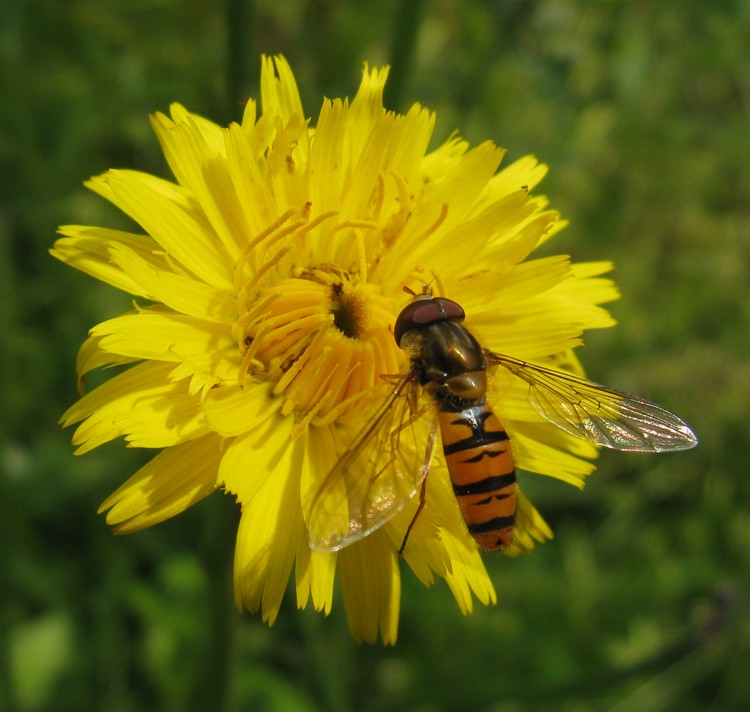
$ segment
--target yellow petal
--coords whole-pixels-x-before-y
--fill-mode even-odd
[[[179,191],[178,187],[145,174],[132,171],[113,170],[107,173],[103,179],[110,190],[116,205],[138,223],[175,259],[194,275],[220,290],[231,291],[234,287],[232,272],[233,261],[218,238],[202,216]]]
[[[512,544],[504,553],[512,558],[534,549],[535,541],[542,542],[553,538],[553,533],[547,524],[525,495],[519,489],[517,493],[518,501],[516,515],[516,525]]]
[[[163,266],[141,256],[127,246],[121,244],[110,246],[109,252],[112,262],[134,281],[149,298],[163,303],[176,311],[201,319],[227,324],[232,324],[237,318],[236,300],[232,293],[219,290],[203,282],[173,272]]]
[[[125,245],[141,255],[148,255],[157,268],[169,269],[169,265],[163,255],[156,254],[159,245],[149,237],[103,228],[69,225],[60,227],[58,232],[66,236],[56,241],[51,254],[62,261],[96,278],[131,294],[151,298],[150,294],[146,291],[117,265],[112,263],[109,253],[109,248],[114,245]]]
[[[340,99],[333,101],[324,100],[316,128],[315,137],[310,150],[309,163],[311,177],[310,186],[310,201],[321,212],[339,208],[348,178],[349,166],[344,160],[344,146],[346,138],[346,120],[348,108]]]
[[[235,556],[235,600],[239,608],[243,606],[252,612],[262,609],[262,619],[270,625],[275,621],[288,581],[294,559],[301,542],[306,540],[299,503],[299,472],[303,455],[303,451],[298,441],[288,445],[273,478],[268,479],[248,505],[244,505],[238,532]]]
[[[199,115],[188,111],[184,106],[176,102],[170,105],[170,115],[174,124],[180,124],[189,121],[193,123],[200,133],[202,141],[206,145],[208,152],[221,154],[224,143],[223,140],[223,128],[218,125],[214,122]]]
[[[263,56],[261,70],[261,101],[264,114],[274,114],[279,116],[285,124],[295,115],[303,117],[303,111],[299,93],[294,76],[288,63],[284,57],[279,54],[273,57]]]
[[[532,190],[541,182],[548,170],[547,166],[538,162],[535,156],[527,155],[508,165],[492,178],[488,185],[487,195],[488,199],[495,200],[522,188],[528,191]]]
[[[289,468],[289,459],[292,453],[292,430],[294,425],[293,418],[277,416],[269,417],[259,426],[242,435],[235,437],[228,446],[221,462],[218,475],[218,481],[227,491],[236,495],[237,500],[245,506],[249,505],[274,472],[283,471],[285,466]]]
[[[250,236],[254,237],[273,224],[282,211],[278,206],[274,192],[266,177],[262,173],[245,130],[236,124],[232,124],[225,135],[229,175],[237,194],[240,208],[243,212],[244,220]]]
[[[134,532],[156,524],[180,513],[214,491],[216,487],[216,474],[221,453],[221,439],[212,433],[201,438],[166,449],[156,456],[104,501],[98,512],[108,510],[107,523],[114,527],[115,533],[122,534]]]
[[[314,608],[329,613],[331,609],[333,598],[333,589],[337,557],[336,553],[313,552],[310,548],[307,535],[298,548],[295,572],[295,578],[298,608],[304,608],[311,594]],[[309,428],[303,433],[305,457],[300,472],[300,500],[303,504],[303,517],[309,512],[304,504],[313,497],[336,461],[337,454],[332,429],[324,428]]]
[[[228,172],[226,148],[223,134],[225,130],[214,125],[210,132],[205,131],[207,121],[198,122],[199,117],[188,114],[176,124],[170,127],[169,137],[174,146],[174,153],[180,157],[180,184],[188,188],[199,204],[214,233],[220,239],[232,261],[236,261],[237,256],[246,243],[247,231],[236,193]]]
[[[504,275],[486,273],[466,280],[467,284],[461,284],[461,304],[467,312],[467,327],[471,330],[474,325],[496,325],[501,318],[509,313],[518,313],[524,309],[520,303],[558,286],[571,274],[571,267],[567,256],[552,256],[545,258],[526,261],[507,270]],[[498,302],[488,303],[487,294],[493,294]]]
[[[452,564],[452,570],[446,574],[446,581],[461,610],[465,615],[473,611],[473,603],[472,592],[483,605],[495,605],[497,601],[495,590],[488,576],[480,555],[475,544],[467,542],[467,537],[455,537],[450,531],[444,531],[443,536],[444,544],[451,558]]]
[[[533,314],[523,315],[523,318],[516,318],[512,315],[499,315],[494,322],[471,319],[472,332],[484,347],[498,353],[512,355],[517,358],[531,361],[543,359],[567,350],[573,349],[581,344],[582,329],[577,324],[568,324],[551,319],[541,310],[534,310]]]
[[[408,274],[418,265],[428,264],[438,275],[453,274],[470,260],[474,250],[445,237],[464,221],[476,198],[476,191],[494,171],[502,156],[502,151],[490,143],[486,143],[448,163],[442,162],[445,172],[412,178],[412,182],[422,183],[421,190],[411,197],[408,221],[398,236],[398,240],[385,254],[381,261],[382,274],[392,275],[395,280],[401,279],[401,275]],[[408,176],[408,169],[419,164],[416,156],[405,151],[404,157],[398,156],[398,167]],[[425,132],[423,127],[416,125],[414,129],[414,141]],[[417,191],[416,187],[410,187],[410,191]]]
[[[306,536],[299,544],[295,565],[295,583],[298,609],[304,609],[311,595],[314,609],[318,611],[323,611],[327,616],[330,612],[332,607],[337,554],[311,551]]]
[[[445,545],[445,533],[450,532],[451,536],[457,539],[463,538],[468,546],[472,546],[463,518],[460,512],[447,470],[444,464],[436,458],[427,477],[425,492],[425,506],[414,523],[403,553],[404,559],[418,578],[427,586],[433,582],[432,572],[444,578],[452,571],[453,564],[450,553]],[[416,511],[418,497],[414,497],[415,501],[394,519],[394,526],[401,525],[395,546],[400,547],[405,533]]]
[[[122,435],[133,447],[165,447],[199,437],[209,431],[197,397],[188,395],[185,384],[169,382],[170,364],[148,362],[130,368],[83,397],[63,415],[63,426],[84,420],[73,435],[73,443],[79,446],[76,454],[81,454]]]
[[[239,360],[238,349],[226,326],[174,313],[151,310],[122,316],[100,323],[91,330],[91,336],[99,339],[98,346],[103,351],[138,359],[150,359],[184,364],[188,368],[182,375],[189,373],[201,373],[214,377],[214,383],[230,378],[237,380],[237,370],[227,373],[219,366]]]
[[[462,223],[474,208],[488,181],[495,173],[506,151],[488,140],[450,162],[432,164],[428,155],[423,162],[423,169],[429,180],[425,187],[425,199],[450,205],[449,214],[445,224],[446,231]]]
[[[349,128],[352,156],[355,161],[361,154],[365,145],[370,139],[375,125],[384,116],[383,97],[384,86],[389,73],[389,67],[371,69],[365,63],[359,89],[350,106],[350,119]]]
[[[400,599],[400,576],[397,553],[388,537],[381,529],[339,552],[338,557],[342,592],[350,629],[355,640],[376,643],[379,631],[385,645],[396,644]]]
[[[244,388],[239,386],[227,386],[210,390],[203,401],[202,406],[211,429],[226,437],[231,437],[254,431],[260,425],[267,420],[271,421],[276,413],[280,410],[281,400],[273,397],[270,391],[270,384],[250,381]]]
[[[104,351],[99,348],[99,343],[100,339],[97,337],[88,337],[81,346],[77,355],[76,370],[78,377],[78,386],[79,394],[83,395],[85,391],[84,387],[86,374],[95,369],[127,364],[136,361],[134,358],[121,356]]]
[[[171,170],[179,183],[184,186],[190,185],[186,174],[185,161],[190,159],[183,155],[175,139],[174,128],[181,123],[190,122],[200,134],[203,143],[209,153],[221,155],[224,147],[222,129],[216,124],[204,118],[189,112],[181,105],[174,102],[170,107],[171,119],[160,112],[155,113],[151,118],[151,123]]]

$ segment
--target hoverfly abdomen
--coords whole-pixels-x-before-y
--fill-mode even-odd
[[[458,503],[469,532],[481,547],[490,550],[502,550],[512,542],[516,508],[516,475],[508,436],[496,415],[485,402],[456,412],[441,410],[438,416],[442,436],[444,455]]]

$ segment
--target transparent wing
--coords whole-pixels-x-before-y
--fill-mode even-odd
[[[543,367],[504,355],[486,351],[485,355],[488,361],[502,366],[529,384],[529,400],[536,410],[548,420],[570,434],[598,445],[619,450],[651,452],[673,451],[692,448],[698,443],[696,436],[685,422],[674,414],[647,400],[596,384],[569,373]]]
[[[428,472],[434,450],[436,427],[423,418],[427,410],[427,406],[419,407],[416,375],[411,371],[403,376],[387,399],[377,410],[334,466],[312,499],[307,518],[308,536],[312,550],[336,551],[366,536],[396,515],[415,494]]]

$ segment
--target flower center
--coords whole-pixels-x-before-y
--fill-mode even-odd
[[[331,306],[330,311],[333,316],[333,324],[346,338],[355,339],[360,337],[363,325],[366,321],[366,304],[363,298],[362,290],[357,291],[351,290],[347,293],[344,288],[343,282],[332,285],[331,294]]]
[[[399,373],[405,357],[393,339],[394,310],[389,300],[382,297],[374,285],[354,282],[349,274],[327,267],[298,272],[299,276],[283,279],[261,290],[237,322],[234,332],[243,357],[243,373],[265,378],[274,383],[273,394],[285,398],[281,413],[295,413],[302,422],[318,425],[328,424],[362,408],[361,400],[383,384],[381,375]]]

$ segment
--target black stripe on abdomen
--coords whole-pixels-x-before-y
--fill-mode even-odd
[[[456,497],[496,492],[517,482],[516,479],[515,470],[505,474],[495,476],[491,476],[468,484],[460,485],[453,485],[453,490]]]
[[[472,434],[467,438],[443,446],[444,454],[447,456],[461,451],[494,443],[506,441],[509,439],[506,431],[488,432],[482,429],[476,429],[472,428]],[[470,427],[472,425],[467,421],[458,421]]]
[[[472,535],[482,533],[501,530],[514,525],[516,518],[514,513],[513,515],[501,517],[497,517],[484,522],[476,523],[467,523],[468,530]]]

